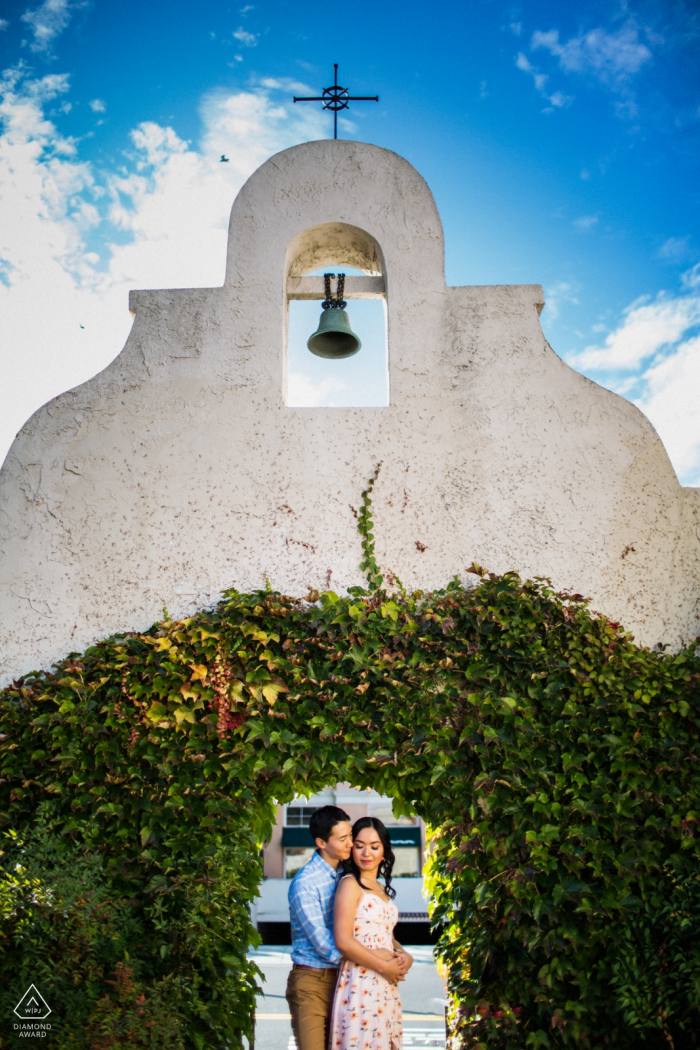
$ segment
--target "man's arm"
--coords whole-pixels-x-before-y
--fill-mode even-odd
[[[331,931],[327,928],[317,887],[310,885],[305,886],[302,880],[293,886],[289,896],[289,902],[304,933],[319,955],[332,966],[338,966],[343,959],[335,944]]]

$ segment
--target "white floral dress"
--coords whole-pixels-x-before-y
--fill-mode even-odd
[[[329,1050],[402,1050],[401,1002],[397,985],[389,982],[377,972],[344,959],[339,972],[331,1020]],[[358,904],[354,926],[354,936],[364,947],[372,949],[385,948],[393,951],[392,933],[398,919],[398,909],[394,903],[363,890],[363,896]]]

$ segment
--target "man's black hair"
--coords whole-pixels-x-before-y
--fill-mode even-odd
[[[345,821],[349,822],[350,818],[343,810],[336,806],[328,805],[320,808],[312,815],[309,825],[309,829],[311,836],[314,841],[319,838],[326,842],[329,840],[334,826],[341,822]]]

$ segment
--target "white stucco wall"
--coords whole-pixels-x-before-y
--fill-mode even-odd
[[[545,340],[537,317],[544,298],[538,285],[451,288],[444,281],[442,227],[431,193],[417,172],[402,158],[378,147],[346,141],[323,141],[298,146],[274,156],[251,177],[236,199],[231,216],[226,283],[223,288],[133,292],[134,327],[120,356],[96,378],[48,403],[29,420],[16,439],[0,474],[0,637],[2,682],[108,634],[147,627],[164,609],[179,617],[215,601],[223,588],[255,589],[268,577],[273,587],[302,596],[310,587],[340,589],[360,582],[360,542],[352,509],[378,461],[383,461],[373,504],[378,560],[411,587],[434,588],[476,560],[491,570],[550,576],[557,586],[581,592],[647,643],[678,642],[700,633],[700,489],[682,489],[653,426],[634,406],[577,374],[557,357]],[[383,272],[387,299],[391,406],[384,408],[288,408],[284,402],[287,277],[329,262]]]

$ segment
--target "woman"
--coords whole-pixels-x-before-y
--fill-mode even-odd
[[[401,1006],[397,983],[413,962],[412,958],[393,937],[393,930],[398,918],[391,881],[394,858],[387,830],[378,818],[362,817],[352,826],[353,844],[351,856],[345,866],[347,873],[341,880],[336,893],[334,919],[334,936],[337,947],[344,957],[338,977],[331,1021],[329,1050],[402,1050]],[[384,886],[377,880],[384,877]]]

